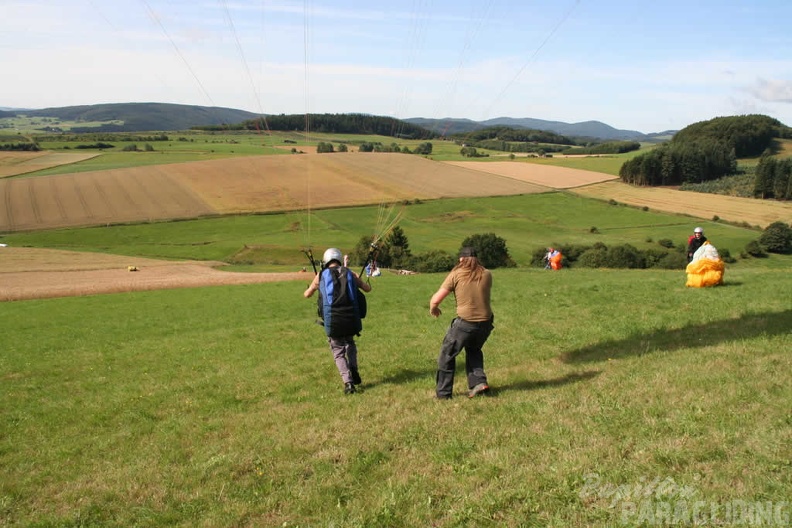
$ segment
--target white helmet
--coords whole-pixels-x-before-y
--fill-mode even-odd
[[[337,248],[328,248],[323,255],[323,265],[325,266],[329,264],[332,260],[336,260],[339,264],[343,264],[343,256],[341,251]]]
[[[703,229],[701,227],[697,227],[694,229],[694,233],[703,233]]]

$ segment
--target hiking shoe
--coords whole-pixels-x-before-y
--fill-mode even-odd
[[[352,382],[356,385],[358,385],[362,384],[362,382],[361,378],[357,369],[350,369],[351,371]]]
[[[437,400],[451,400],[453,396],[449,395],[436,395],[434,398]]]
[[[489,386],[484,383],[479,383],[469,391],[469,398],[472,398],[480,394],[483,394],[489,391]]]
[[[346,395],[352,394],[356,392],[356,389],[353,383],[349,382],[345,383],[344,390],[344,394],[348,394]]]

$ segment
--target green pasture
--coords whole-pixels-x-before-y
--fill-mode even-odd
[[[21,134],[34,134],[49,133],[41,129],[47,127],[56,127],[68,132],[75,127],[98,127],[107,124],[121,124],[124,122],[118,121],[107,121],[103,122],[62,120],[54,117],[30,117],[22,115],[12,117],[8,117],[0,118],[0,130],[12,131]]]
[[[539,195],[443,200],[330,210],[302,210],[284,214],[244,215],[182,221],[17,233],[0,236],[0,241],[15,246],[34,246],[160,258],[231,261],[233,257],[247,246],[264,246],[252,271],[276,271],[302,267],[307,261],[301,250],[312,247],[318,254],[331,245],[350,251],[362,237],[380,234],[395,220],[408,237],[411,250],[417,254],[440,249],[454,254],[463,239],[473,234],[494,233],[507,241],[508,250],[519,266],[527,266],[536,247],[557,246],[565,244],[590,245],[601,242],[607,245],[619,245],[627,242],[641,249],[657,247],[660,240],[666,239],[684,247],[694,225],[701,225],[714,245],[737,256],[749,242],[758,239],[760,232],[726,224],[607,203],[562,192],[553,192]],[[777,259],[760,259],[750,265],[774,266]]]
[[[372,280],[368,316],[358,343],[363,392],[346,397],[316,316],[314,299],[302,299],[303,281],[227,287],[223,286],[0,303],[0,525],[47,527],[179,526],[528,527],[691,525],[703,519],[708,526],[788,524],[792,491],[791,335],[792,261],[786,257],[783,270],[741,264],[727,268],[724,287],[686,290],[684,273],[673,271],[495,269],[492,300],[496,327],[484,350],[492,395],[468,400],[461,359],[452,401],[433,400],[436,354],[453,313],[453,299],[447,299],[438,321],[428,315],[428,300],[444,277],[440,274],[401,276],[386,273]],[[541,243],[528,235],[511,243],[513,248]],[[171,231],[173,244],[190,244]]]

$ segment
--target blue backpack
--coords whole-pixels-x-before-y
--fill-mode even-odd
[[[353,272],[346,267],[327,267],[320,272],[318,306],[318,316],[322,319],[326,334],[330,337],[344,337],[354,335],[359,335],[362,330],[362,319],[366,317],[367,305],[364,293],[358,289]]]

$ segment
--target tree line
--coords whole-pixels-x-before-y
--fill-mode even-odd
[[[325,133],[367,134],[394,137],[405,139],[430,139],[438,136],[421,127],[390,117],[361,114],[327,114],[291,115],[281,114],[257,118],[233,125],[214,125],[193,127],[194,130],[213,131],[235,130],[264,131],[268,130]]]
[[[620,170],[621,181],[637,185],[679,185],[685,183],[699,183],[718,179],[737,172],[737,158],[757,156],[773,147],[775,138],[788,136],[791,130],[775,119],[761,115],[721,117],[693,124],[675,134],[671,141],[624,163]]]
[[[754,183],[754,196],[760,198],[774,198],[780,200],[788,200],[792,199],[792,158],[780,159],[771,156],[769,151],[763,154],[756,168]]]

